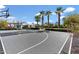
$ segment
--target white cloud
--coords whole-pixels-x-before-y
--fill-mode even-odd
[[[32,23],[33,22],[29,22],[28,20],[27,24],[31,25]]]
[[[4,9],[6,7],[4,5],[0,5],[0,9]]]
[[[35,24],[37,24],[37,22],[32,22]]]
[[[0,20],[6,20],[6,18],[2,17],[0,17]]]
[[[50,20],[50,23],[54,22],[52,21],[54,20]]]
[[[27,21],[27,24],[32,25],[33,24],[37,24],[37,22],[33,21],[35,22]],[[40,21],[38,24],[41,25]]]
[[[21,22],[22,22],[21,19],[19,19],[13,16],[11,16],[7,18],[8,22],[13,22],[17,23],[18,21]]]
[[[36,16],[40,15],[40,13],[38,13],[34,16]]]
[[[34,21],[34,22],[31,23],[36,24],[38,23]],[[38,22],[39,25],[41,25],[41,22]]]
[[[64,12],[71,12],[75,11],[75,8],[71,7],[69,7],[65,9]]]
[[[17,22],[15,21],[16,17],[11,16],[7,18],[8,22]]]
[[[54,12],[52,12],[52,15],[56,15],[56,13]]]
[[[15,17],[11,16],[6,19],[8,19],[12,20],[17,18]]]
[[[13,16],[9,16],[7,19],[4,17],[0,17],[0,20],[6,20],[11,23],[15,22],[16,24],[18,21],[21,22],[25,23],[27,22],[21,19],[17,19],[19,18]],[[27,23],[32,24],[30,22]]]
[[[0,19],[7,20],[11,20],[9,21],[14,20],[17,18],[15,17],[11,16],[6,19],[5,17],[0,17]]]
[[[66,16],[61,16],[60,19],[62,19]]]

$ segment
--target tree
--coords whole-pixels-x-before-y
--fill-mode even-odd
[[[35,16],[35,21],[37,22],[37,26],[38,26],[38,22],[40,22],[40,18],[42,18],[38,15],[39,16]]]
[[[44,24],[44,19],[45,11],[41,11],[40,14],[42,18],[42,28]]]
[[[61,7],[58,7],[55,12],[57,14],[58,18],[58,28],[60,28],[60,19],[61,13],[65,10]]]
[[[0,23],[0,28],[3,29],[4,29],[8,28],[8,24],[7,20],[1,20]]]
[[[49,27],[49,19],[52,12],[51,11],[47,11],[46,13],[48,21],[48,29]]]
[[[72,14],[74,15],[67,16],[63,19],[64,23],[64,26],[71,30],[72,32],[77,31],[79,31],[79,14]]]

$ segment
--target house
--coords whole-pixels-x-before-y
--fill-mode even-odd
[[[12,23],[14,22],[9,22],[8,25],[8,27],[12,28],[21,29],[22,29],[23,25],[22,26],[22,22]]]

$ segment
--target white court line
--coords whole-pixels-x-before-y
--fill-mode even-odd
[[[0,38],[1,42],[4,53],[5,54],[6,54],[6,50],[5,49],[4,44],[1,37]]]
[[[66,39],[64,43],[58,53],[59,55],[63,49],[63,48],[68,40],[70,36],[70,34]]]
[[[46,38],[42,41],[41,42],[30,47],[22,51],[17,53],[18,54],[19,54],[26,51],[35,47],[41,44],[47,40],[48,39],[48,35],[49,34],[45,33],[46,34]]]
[[[73,39],[73,34],[71,34],[71,38],[70,45],[69,49],[68,54],[71,54],[72,43]]]

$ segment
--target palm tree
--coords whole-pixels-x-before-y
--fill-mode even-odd
[[[48,21],[48,28],[49,26],[49,19],[52,12],[51,11],[47,11],[46,13]]]
[[[8,21],[6,20],[0,20],[0,28],[3,28],[4,29],[8,28]]]
[[[35,21],[37,22],[37,26],[38,26],[38,22],[40,22],[40,18],[42,18],[38,15],[39,16],[35,16]]]
[[[55,12],[57,14],[58,18],[58,28],[60,28],[60,19],[61,13],[65,10],[61,7],[58,7]]]
[[[42,28],[44,24],[44,19],[45,11],[41,11],[40,14],[42,18]]]

